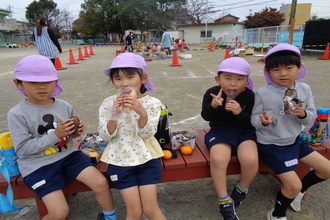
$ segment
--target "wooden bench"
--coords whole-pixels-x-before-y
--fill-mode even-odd
[[[163,167],[162,176],[162,182],[170,182],[188,180],[206,178],[210,177],[210,171],[209,167],[210,163],[210,154],[204,143],[204,135],[210,129],[198,129],[196,138],[195,149],[191,155],[182,155],[178,150],[178,158],[166,160],[160,160]],[[11,183],[13,190],[15,200],[30,198],[35,198],[40,218],[47,214],[46,208],[43,202],[36,197],[35,193],[26,187],[21,176],[17,176],[15,177],[11,177]],[[91,191],[89,187],[78,181],[69,181],[68,186],[63,190],[69,202],[72,195],[81,192]],[[227,174],[228,175],[240,174],[240,166],[237,157],[233,156],[228,167]],[[318,146],[313,146],[314,149],[330,160],[330,140],[328,140]],[[310,168],[306,164],[299,163],[297,166],[297,174],[302,177],[309,172]],[[0,193],[5,194],[7,189],[7,183],[0,173]],[[259,163],[259,173],[273,173],[261,160]],[[107,165],[101,161],[97,166],[98,170],[106,176],[108,180],[107,171]],[[111,187],[110,180],[109,183]]]

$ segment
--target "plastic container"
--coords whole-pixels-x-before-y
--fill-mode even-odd
[[[10,177],[20,175],[20,173],[17,162],[18,157],[17,156],[12,143],[11,140],[9,131],[4,133],[0,134],[0,157],[1,157],[0,161],[3,161],[6,166]]]

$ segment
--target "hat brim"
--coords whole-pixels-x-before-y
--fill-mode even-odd
[[[53,93],[50,97],[51,98],[57,95],[62,92],[63,89],[61,83],[59,79],[57,79],[57,80],[54,92]],[[27,97],[28,96],[24,91],[24,90],[17,88],[17,90],[23,94],[23,95]],[[44,81],[26,81],[29,82],[46,82]],[[21,81],[25,81],[27,80],[23,80]],[[49,81],[49,76],[48,79]],[[56,80],[51,80],[54,81]]]
[[[300,79],[304,77],[306,73],[306,69],[304,65],[305,64],[301,64],[301,67],[296,78],[297,79],[295,80]],[[268,85],[273,84],[274,82],[271,77],[269,73],[266,69],[265,67],[264,69],[264,76],[266,80]]]

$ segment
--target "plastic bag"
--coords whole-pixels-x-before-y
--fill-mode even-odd
[[[130,108],[126,107],[125,106],[124,102],[120,104],[118,108],[113,107],[112,109],[111,116],[110,120],[115,120],[124,119],[126,116],[131,110]],[[136,92],[137,88],[133,87],[122,87],[117,90],[117,95],[120,97],[125,98],[125,96],[137,96]]]

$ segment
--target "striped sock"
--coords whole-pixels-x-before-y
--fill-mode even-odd
[[[227,195],[224,197],[218,197],[218,200],[220,204],[232,203],[232,202],[231,198]]]
[[[247,194],[249,187],[246,188],[240,185],[242,184],[238,183],[236,186],[237,189],[241,192],[245,194]]]

